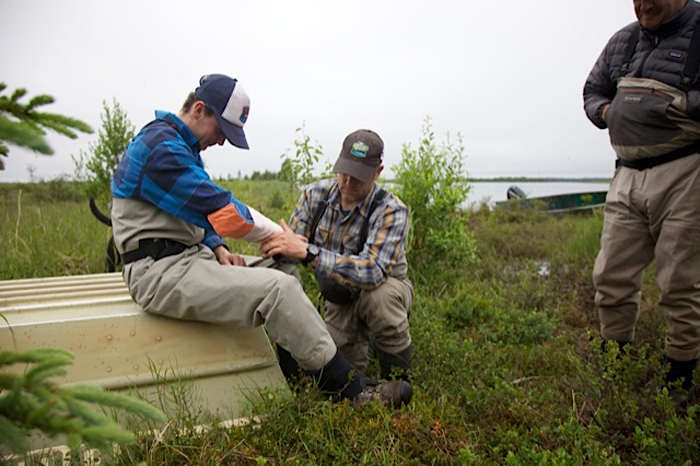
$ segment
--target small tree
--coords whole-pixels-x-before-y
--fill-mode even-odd
[[[426,117],[423,128],[423,137],[417,149],[413,149],[410,144],[403,144],[401,163],[394,169],[397,185],[397,193],[410,209],[411,215],[411,237],[409,245],[409,259],[416,269],[420,269],[420,264],[441,261],[453,263],[462,263],[475,260],[476,249],[473,238],[467,227],[466,218],[460,213],[469,191],[468,179],[463,167],[464,150],[461,136],[458,132],[456,144],[451,141],[448,133],[446,142],[438,147],[435,142],[430,119]]]
[[[70,156],[74,162],[79,179],[88,181],[87,190],[89,194],[96,197],[108,192],[112,177],[123,154],[134,136],[134,127],[129,120],[126,113],[115,98],[113,102],[111,109],[104,100],[101,118],[102,125],[98,133],[98,140],[96,144],[89,144],[88,154],[81,150],[78,156]]]
[[[290,157],[287,152],[281,156],[283,161],[280,173],[280,179],[290,182],[290,191],[289,193],[292,203],[296,203],[295,193],[300,188],[313,181],[314,177],[313,173],[317,163],[323,154],[322,146],[317,142],[313,145],[309,136],[305,134],[305,129],[303,124],[302,127],[296,128],[297,138],[294,142],[295,148],[295,154]]]
[[[7,157],[9,152],[8,144],[29,149],[36,152],[47,155],[53,154],[53,150],[45,139],[45,129],[50,129],[72,139],[78,138],[75,130],[86,133],[93,133],[92,127],[83,122],[73,118],[51,113],[39,112],[37,108],[54,102],[54,97],[47,95],[40,95],[33,98],[26,105],[19,102],[27,93],[26,89],[19,88],[9,97],[0,95],[0,155]],[[0,83],[0,94],[6,89],[6,83]],[[4,163],[0,157],[0,170],[4,170]]]
[[[22,453],[29,448],[28,438],[32,431],[41,432],[52,438],[61,435],[65,435],[70,449],[75,451],[83,443],[108,451],[114,443],[125,445],[136,442],[135,434],[122,427],[108,415],[90,407],[94,404],[103,408],[114,408],[152,421],[165,421],[165,414],[145,401],[132,398],[125,394],[106,391],[97,386],[87,385],[60,386],[51,378],[66,375],[66,366],[73,364],[73,354],[58,348],[37,348],[23,352],[0,351],[0,440],[0,452],[4,446],[14,453]],[[26,365],[26,371],[11,373],[7,368],[14,365]]]
[[[283,157],[283,161],[280,169],[279,176],[279,181],[293,182],[294,179],[292,171],[292,163],[291,159],[287,158],[286,153]]]

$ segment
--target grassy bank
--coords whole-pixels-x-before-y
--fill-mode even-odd
[[[414,344],[414,401],[407,407],[395,411],[372,405],[357,409],[323,400],[312,388],[299,388],[290,397],[271,393],[251,401],[251,410],[262,420],[254,426],[231,428],[214,426],[208,431],[183,435],[181,430],[200,422],[202,413],[187,405],[174,411],[175,422],[161,429],[159,440],[145,435],[139,445],[124,450],[114,463],[128,465],[144,461],[151,465],[200,464],[252,464],[515,465],[699,464],[700,439],[698,406],[679,411],[662,391],[662,352],[664,321],[656,303],[658,296],[651,271],[645,278],[643,309],[633,350],[618,357],[615,350],[601,355],[590,277],[602,223],[601,214],[555,218],[532,211],[491,211],[484,208],[464,213],[478,247],[477,260],[469,264],[439,263],[413,264],[410,274],[417,288],[411,321]],[[73,186],[0,186],[0,239],[5,248],[0,261],[0,277],[4,279],[101,272],[109,229],[97,222],[89,212],[87,201]],[[242,199],[273,218],[287,218],[292,208],[287,186],[276,182],[233,183],[229,187]],[[232,250],[253,253],[249,246],[231,242]],[[370,375],[377,376],[378,368],[370,365]]]

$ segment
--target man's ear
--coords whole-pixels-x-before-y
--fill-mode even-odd
[[[192,109],[194,118],[196,119],[200,119],[201,117],[205,115],[205,110],[206,104],[202,101],[196,101],[193,105]]]
[[[384,168],[384,166],[382,165],[380,165],[376,172],[374,180],[376,181],[379,177]]]

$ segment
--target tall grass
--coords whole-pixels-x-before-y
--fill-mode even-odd
[[[634,346],[627,353],[601,353],[590,278],[602,224],[602,215],[553,217],[530,210],[493,211],[483,208],[462,213],[476,244],[476,257],[467,263],[420,264],[427,279],[418,282],[410,325],[415,347],[413,382],[415,394],[411,405],[395,411],[372,405],[356,409],[324,399],[311,387],[297,387],[289,397],[269,392],[250,400],[250,410],[260,421],[248,426],[233,427],[212,421],[210,430],[196,431],[175,428],[193,422],[187,415],[173,420],[156,438],[143,433],[140,444],[123,450],[113,463],[127,465],[143,461],[153,465],[231,464],[524,465],[699,464],[700,455],[699,405],[679,410],[664,393],[661,363],[664,323],[656,301],[658,294],[651,271],[645,276],[643,309]],[[37,200],[19,185],[0,195],[0,237],[5,248],[1,261],[2,278],[101,272],[108,230],[91,217],[85,198]],[[291,209],[286,200],[272,202],[275,190],[288,191],[284,184],[231,182],[231,189],[244,200],[274,218],[287,218]],[[369,375],[378,376],[378,366],[370,364]],[[232,250],[246,249],[232,243]]]
[[[0,261],[0,279],[9,279],[96,273],[104,272],[105,253],[111,230],[93,217],[89,209],[88,198],[80,183],[54,181],[45,183],[0,185],[0,241],[4,248]],[[234,194],[242,200],[277,221],[288,218],[293,200],[287,199],[289,188],[283,182],[261,181],[256,182],[246,181],[233,182],[221,181],[222,186],[229,188],[235,184]],[[244,254],[257,254],[257,247],[240,242],[228,241],[232,251]],[[102,211],[108,214],[108,208],[105,199],[97,203]]]
[[[111,233],[107,227],[99,223],[91,216],[86,199],[82,199],[78,194],[71,196],[66,195],[57,199],[52,198],[49,190],[38,190],[29,186],[12,191],[5,190],[0,197],[0,240],[3,245],[3,253],[0,257],[0,278],[5,279],[37,277],[99,272],[104,262],[105,249],[98,245],[106,245]],[[72,185],[66,184],[66,189],[73,189]]]

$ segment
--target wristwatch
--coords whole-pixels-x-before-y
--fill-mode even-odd
[[[309,244],[307,247],[307,254],[306,258],[302,260],[302,264],[305,266],[310,264],[319,254],[319,248],[314,244]]]

